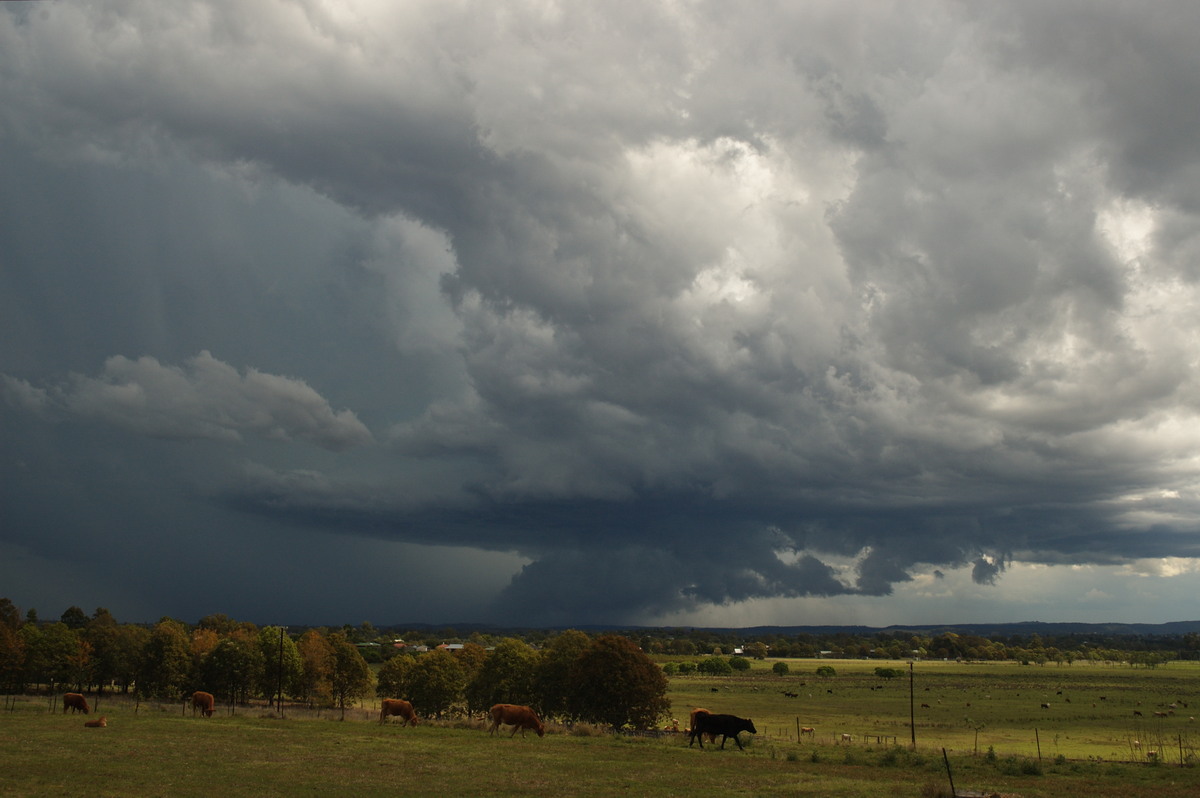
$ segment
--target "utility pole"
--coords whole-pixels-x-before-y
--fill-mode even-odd
[[[282,688],[283,666],[283,639],[284,633],[287,628],[286,626],[280,626],[279,636],[278,657],[278,682],[277,705],[281,718],[283,717],[283,697]]]
[[[911,742],[914,749],[916,745],[915,722],[914,691],[914,663],[910,660],[910,720]]]

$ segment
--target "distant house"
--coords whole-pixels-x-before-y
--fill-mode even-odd
[[[462,650],[464,648],[464,644],[460,643],[443,643],[436,647],[440,650],[443,650],[451,652]]]

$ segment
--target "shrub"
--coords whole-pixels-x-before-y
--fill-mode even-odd
[[[733,672],[733,668],[725,658],[720,656],[711,656],[698,663],[697,670],[701,673],[712,675],[729,675]]]
[[[824,665],[816,668],[815,674],[819,677],[823,677],[827,678],[836,676],[836,670],[831,666]]]
[[[733,671],[747,671],[751,669],[751,666],[749,661],[743,657],[736,656],[729,658],[728,663]]]
[[[786,676],[789,672],[790,668],[786,662],[778,661],[772,667],[772,671],[779,676]]]

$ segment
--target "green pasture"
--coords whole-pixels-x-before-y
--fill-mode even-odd
[[[1044,761],[1060,756],[1073,760],[1145,761],[1153,750],[1159,760],[1178,764],[1196,759],[1200,728],[1192,717],[1200,714],[1200,663],[1179,662],[1153,669],[1104,664],[1025,666],[1014,662],[982,663],[920,661],[913,664],[912,699],[917,749],[984,754],[991,746],[997,754],[1037,758],[1039,751]],[[786,660],[790,673],[782,678],[770,671],[775,660],[754,662],[751,671],[728,677],[678,677],[671,679],[671,706],[682,722],[692,706],[753,718],[761,736],[808,746],[844,745],[841,735],[850,733],[853,745],[892,743],[911,746],[909,663],[868,660]],[[878,666],[902,671],[902,677],[883,680],[874,674]],[[817,666],[832,666],[838,675],[828,678],[815,676]],[[813,727],[815,735],[797,737],[797,727]],[[798,694],[795,699],[783,696],[784,691]]]
[[[489,736],[482,721],[424,722],[413,729],[375,723],[378,702],[370,701],[347,713],[289,708],[283,719],[264,708],[220,708],[212,719],[194,718],[179,705],[146,704],[105,696],[88,719],[105,714],[110,725],[102,729],[84,728],[84,716],[50,712],[50,698],[21,696],[12,710],[0,711],[0,795],[164,796],[474,794],[538,796],[684,795],[861,797],[949,795],[942,747],[947,748],[957,787],[1025,798],[1071,794],[1117,798],[1145,795],[1173,798],[1200,794],[1200,769],[1191,766],[1194,748],[1190,708],[1164,718],[1152,717],[1157,706],[1191,701],[1200,670],[1180,663],[1153,670],[1111,666],[1029,667],[1012,664],[917,663],[914,672],[915,700],[931,707],[917,714],[917,747],[909,747],[907,663],[789,660],[790,675],[775,676],[769,659],[734,677],[674,677],[670,697],[682,728],[692,705],[753,718],[760,734],[741,738],[746,746],[689,748],[684,734],[634,737],[551,725],[546,736]],[[873,673],[879,665],[905,669],[905,677],[881,681]],[[819,664],[833,665],[838,675],[824,680],[813,673]],[[817,733],[796,739],[797,720]],[[1032,735],[1035,728],[1042,744],[1040,761]],[[1146,759],[1151,745],[1161,752],[1156,761]],[[973,753],[979,726],[979,756]]]

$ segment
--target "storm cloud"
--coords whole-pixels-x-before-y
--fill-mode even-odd
[[[148,568],[190,546],[237,537],[245,560],[273,550],[293,576],[361,549],[370,575],[329,575],[330,610],[382,620],[408,616],[557,624],[722,619],[738,607],[773,606],[760,622],[808,622],[805,600],[836,597],[866,608],[964,573],[971,588],[999,593],[1016,572],[1070,568],[1145,569],[1144,561],[1174,558],[1176,579],[1200,553],[1198,305],[1200,238],[1200,10],[1188,3],[1157,3],[1152,13],[1117,2],[969,4],[712,3],[128,3],[12,4],[0,10],[0,202],[13,225],[0,232],[0,357],[6,547],[52,561],[104,500],[117,521],[100,533],[129,541],[173,518],[190,522],[142,547]],[[281,576],[267,605],[257,590],[232,591],[227,614],[311,612],[311,599]],[[127,601],[132,613],[189,612],[208,598],[177,599],[166,585]],[[417,590],[388,579],[387,545],[403,546],[404,568],[444,575]]]

